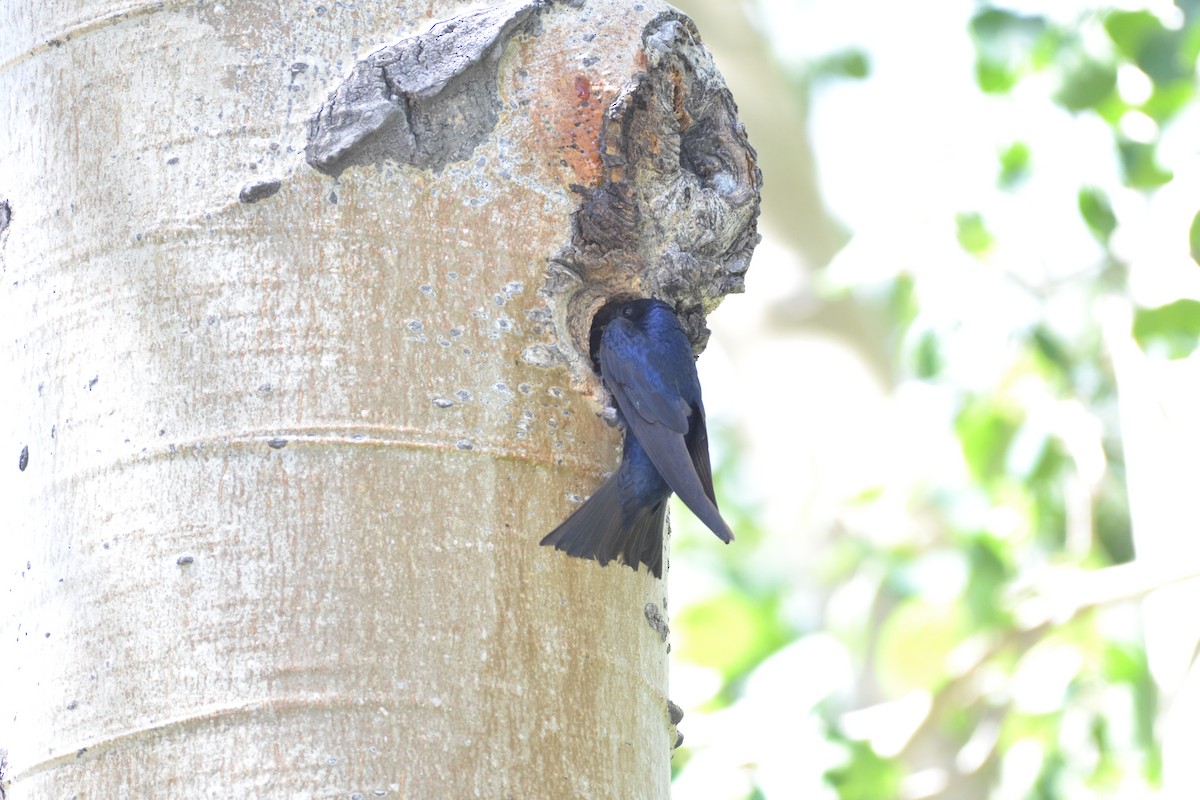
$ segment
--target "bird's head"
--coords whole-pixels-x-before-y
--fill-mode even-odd
[[[609,324],[619,320],[624,324],[629,324],[644,329],[652,316],[665,312],[673,317],[674,313],[668,304],[660,300],[649,298],[634,298],[626,297],[612,300],[600,308],[593,318],[589,338],[589,348],[594,370],[599,374],[598,353],[603,333]]]

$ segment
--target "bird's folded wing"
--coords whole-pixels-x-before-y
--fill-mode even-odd
[[[609,346],[608,336],[600,350],[601,366],[605,381],[623,412],[631,434],[637,438],[657,470],[672,490],[704,524],[726,543],[734,537],[711,498],[711,468],[705,469],[706,482],[702,481],[683,436],[688,430],[688,413],[693,410],[680,395],[650,382],[639,369],[633,342],[628,353],[622,354],[624,341],[618,338],[615,346]],[[705,445],[703,466],[708,467],[707,449]]]
[[[686,439],[688,451],[706,495],[712,502],[714,506],[718,506],[714,492],[705,414],[702,405],[694,410],[691,422],[691,435]]]
[[[651,342],[645,334],[623,325],[619,319],[607,327],[600,347],[599,356],[603,380],[616,397],[619,408],[628,415],[633,412],[649,422],[659,423],[681,435],[687,433],[690,408],[674,387],[668,386],[662,377],[663,365],[657,363]]]

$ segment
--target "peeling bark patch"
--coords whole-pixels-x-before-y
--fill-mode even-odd
[[[759,237],[757,230],[762,177],[732,96],[690,19],[673,10],[658,15],[643,31],[640,60],[643,70],[625,84],[605,112],[599,138],[600,177],[594,186],[575,187],[583,197],[573,217],[573,240],[553,260],[579,279],[576,283],[550,277],[545,291],[569,306],[564,319],[576,351],[563,354],[576,367],[585,368],[591,315],[610,298],[635,295],[660,297],[674,305],[697,351],[707,342],[706,316],[727,293],[744,291],[744,274]]]
[[[664,643],[669,635],[669,626],[661,611],[655,603],[647,603],[644,607],[644,614],[647,621],[650,626],[658,635]]]
[[[280,180],[276,179],[262,181],[248,184],[241,189],[239,193],[239,201],[243,203],[254,203],[258,201],[269,197],[277,193],[280,189],[282,184]]]
[[[349,166],[390,161],[435,170],[452,161],[465,159],[494,127],[498,119],[497,64],[505,42],[525,28],[533,13],[549,4],[548,0],[514,0],[436,23],[427,32],[407,37],[376,51],[356,63],[349,76],[333,92],[310,121],[306,156],[310,165],[323,173],[337,175]]]
[[[6,264],[3,257],[3,251],[8,238],[9,227],[12,219],[12,208],[8,200],[0,200],[0,273],[6,272]]]
[[[537,367],[553,367],[564,363],[558,348],[538,344],[527,347],[522,353],[522,360],[527,364]]]

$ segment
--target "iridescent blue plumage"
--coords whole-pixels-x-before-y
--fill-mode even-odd
[[[605,306],[593,326],[599,337],[593,345],[603,381],[614,397],[620,421],[627,431],[621,465],[577,511],[541,541],[575,556],[595,559],[603,565],[617,558],[636,570],[638,563],[646,564],[656,577],[661,577],[663,525],[667,498],[673,492],[722,540],[729,543],[734,536],[719,514],[713,490],[703,403],[690,343],[671,307],[659,300],[638,300]]]

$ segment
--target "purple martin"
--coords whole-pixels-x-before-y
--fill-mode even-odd
[[[602,565],[618,559],[635,570],[641,562],[658,578],[662,573],[663,530],[667,499],[673,491],[703,523],[727,544],[735,537],[719,513],[713,489],[704,409],[691,344],[670,306],[660,300],[642,299],[611,303],[602,308],[593,321],[591,351],[603,382],[615,400],[618,420],[626,430],[622,460],[617,470],[565,521],[540,541],[542,545],[550,545],[571,555],[596,560]]]

